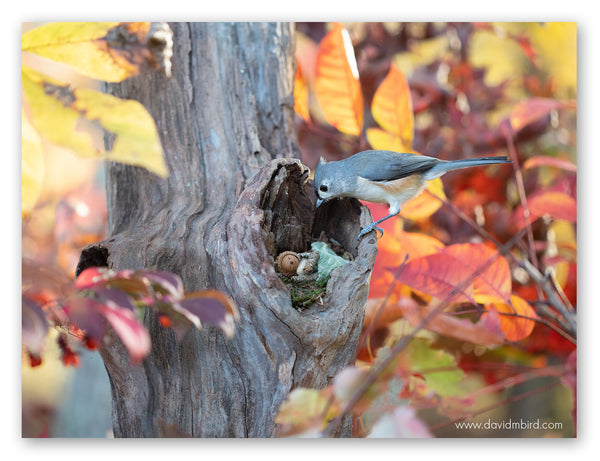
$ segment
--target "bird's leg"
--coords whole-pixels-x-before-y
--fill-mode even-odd
[[[400,211],[397,212],[392,214],[388,214],[388,215],[370,224],[362,229],[357,238],[359,240],[361,239],[360,238],[373,230],[380,232],[380,235],[376,238],[381,238],[383,235],[383,229],[377,227],[377,225],[386,220],[397,215]]]

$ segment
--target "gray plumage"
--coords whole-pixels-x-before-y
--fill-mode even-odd
[[[346,159],[327,163],[321,160],[315,170],[314,183],[318,207],[323,201],[337,197],[351,197],[372,202],[389,204],[389,215],[369,225],[359,234],[359,238],[374,229],[382,230],[375,225],[399,213],[401,205],[408,200],[418,195],[426,186],[426,182],[439,177],[451,170],[501,163],[511,163],[507,156],[487,157],[446,161],[422,155],[378,150],[370,150],[358,153]]]
[[[368,150],[356,154],[348,158],[335,162],[319,163],[315,172],[315,185],[320,184],[325,176],[333,173],[333,177],[345,175],[349,171],[356,175],[372,181],[390,181],[416,174],[423,174],[426,180],[434,179],[451,170],[497,163],[510,163],[509,157],[486,157],[448,161],[422,155],[379,150]]]

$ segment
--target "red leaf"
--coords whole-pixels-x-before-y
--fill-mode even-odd
[[[520,102],[514,107],[510,115],[510,122],[512,127],[515,132],[520,130],[526,126],[546,116],[551,112],[564,106],[562,103],[556,100],[547,98],[531,98]]]
[[[462,341],[489,346],[498,345],[504,343],[504,336],[500,328],[500,322],[498,314],[494,311],[490,311],[488,316],[481,318],[476,324],[467,319],[462,319],[452,315],[440,313],[432,318],[428,323],[425,328],[430,331]],[[416,327],[431,311],[435,306],[430,305],[421,307],[414,303],[408,303],[404,302],[398,304],[406,319],[411,325]],[[495,317],[490,314],[495,314]]]
[[[111,325],[127,349],[133,361],[138,362],[144,359],[150,351],[151,347],[151,343],[149,334],[145,327],[138,321],[133,311],[126,309],[117,308],[115,309],[100,305],[99,310]]]
[[[361,133],[363,122],[363,101],[356,62],[349,34],[341,24],[335,23],[330,31],[322,40],[318,48],[317,61],[317,72],[315,84],[315,91],[326,120],[341,132],[357,136]]]
[[[468,243],[451,245],[444,248],[443,252],[453,256],[464,265],[464,272],[470,276],[475,275],[473,282],[474,297],[477,302],[482,303],[493,301],[507,301],[511,294],[512,287],[510,269],[507,261],[495,250],[483,244],[472,244]]]
[[[143,280],[145,279],[153,285],[155,291],[160,291],[166,294],[169,294],[177,299],[183,297],[184,293],[184,287],[181,278],[175,274],[169,272],[159,271],[139,271],[135,273],[135,277],[139,277]]]
[[[85,331],[87,336],[98,341],[101,340],[105,332],[105,324],[100,311],[101,304],[92,299],[81,296],[73,296],[66,302],[64,309],[69,318],[70,322],[78,328]]]
[[[570,222],[576,222],[577,218],[577,205],[574,198],[562,192],[548,191],[544,191],[530,195],[527,200],[530,214],[530,222],[534,221],[538,218],[547,214],[556,219],[563,219]],[[523,209],[520,205],[515,211],[512,219],[519,228],[523,227],[526,222]]]
[[[178,312],[184,315],[199,329],[202,323],[206,323],[221,328],[229,338],[233,335],[235,328],[234,322],[240,317],[236,306],[232,299],[222,293],[215,290],[205,290],[207,291],[194,292],[187,295],[184,299],[177,303],[179,306]]]
[[[48,322],[44,313],[40,306],[26,296],[22,295],[22,343],[29,354],[32,363],[37,362],[33,357],[39,357],[44,347],[48,330]]]
[[[539,155],[527,159],[523,164],[523,169],[528,169],[543,166],[550,166],[563,169],[567,171],[573,172],[577,172],[577,167],[570,161],[565,159],[561,159],[554,157]]]
[[[74,284],[75,288],[84,289],[95,286],[105,281],[107,276],[112,273],[108,268],[104,267],[90,267],[81,272],[76,279]]]
[[[438,253],[408,261],[398,278],[399,281],[417,290],[432,296],[452,302],[476,302],[473,296],[473,285],[471,281],[465,286],[464,282],[470,274],[462,260],[456,259],[452,254]]]
[[[150,296],[151,292],[149,288],[150,278],[149,274],[156,274],[157,283],[163,282],[161,275],[165,273],[157,272],[143,271],[135,272],[131,270],[125,270],[117,271],[103,267],[91,267],[81,272],[75,282],[75,287],[81,290],[86,290],[98,287],[116,289],[126,293],[137,299]],[[165,278],[165,286],[169,283],[176,283],[169,278]],[[166,273],[171,276],[176,277],[175,275]]]

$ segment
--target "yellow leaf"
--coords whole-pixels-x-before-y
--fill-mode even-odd
[[[540,57],[540,67],[542,71],[552,76],[553,81],[558,85],[557,92],[562,98],[577,91],[577,22],[546,22],[542,24],[536,22],[530,26],[532,43]]]
[[[443,188],[443,184],[440,178],[436,178],[428,183],[426,190],[416,197],[404,204],[401,211],[401,215],[406,218],[416,221],[425,219],[429,217],[437,211],[441,207],[442,203],[437,197],[444,200],[446,197]]]
[[[387,75],[377,89],[374,95],[371,109],[375,121],[385,130],[400,138],[404,146],[412,146],[414,134],[414,119],[411,95],[407,80],[401,70],[396,65],[392,64]]]
[[[577,238],[573,223],[565,220],[555,219],[549,226],[547,235],[548,247],[546,252],[549,257],[559,256],[571,262],[577,262]]]
[[[329,387],[321,390],[305,388],[297,388],[291,391],[286,400],[281,405],[274,419],[275,423],[281,426],[280,430],[282,435],[293,435],[305,432],[310,432],[322,430],[329,420],[339,415],[339,405],[335,402],[330,404],[332,389]]]
[[[545,254],[545,264],[549,270],[552,270],[556,282],[564,289],[568,282],[568,278],[571,264],[577,262],[577,250],[576,235],[573,224],[564,220],[557,219],[550,224],[547,233],[547,246]]]
[[[368,128],[366,131],[366,136],[369,143],[372,148],[378,150],[388,150],[396,152],[411,152],[410,146],[405,145],[400,137],[378,128]]]
[[[25,115],[24,111],[22,111],[22,218],[26,218],[34,207],[42,188],[44,173],[44,164],[43,149],[40,137]]]
[[[27,51],[72,66],[84,75],[106,81],[120,81],[128,76],[128,72],[123,70],[119,64],[105,50],[101,50],[96,41],[105,37],[109,30],[117,26],[118,22],[58,22],[47,24],[36,28],[22,35],[22,51]]]
[[[159,137],[153,119],[141,103],[131,100],[123,100],[110,95],[87,89],[79,89],[74,91],[76,98],[74,105],[85,114],[86,118],[98,121],[104,129],[115,135],[114,143],[111,151],[106,154],[109,160],[140,166],[144,167],[160,176],[168,176],[168,170],[163,157],[163,152]]]
[[[469,45],[468,54],[468,60],[475,67],[482,67],[486,69],[484,80],[488,85],[497,85],[507,80],[512,81],[515,75],[520,75],[522,71],[523,61],[523,52],[517,43],[503,34],[479,29],[474,31]]]
[[[396,54],[393,59],[394,64],[397,66],[408,76],[412,75],[415,69],[426,66],[437,60],[444,60],[449,53],[450,47],[450,38],[446,35],[439,36],[425,40],[420,40],[409,43],[409,51]]]
[[[149,35],[151,22],[126,23],[110,22],[72,22],[64,23],[59,22],[43,25],[22,35],[22,50],[36,54],[70,66],[88,77],[113,82],[118,82],[138,73],[143,67],[160,68],[165,64],[158,61],[164,58],[170,59],[171,53],[169,39],[164,35],[165,29],[157,30]],[[155,39],[149,47],[150,38]]]
[[[340,23],[335,23],[332,29],[322,40],[318,47],[317,62],[317,74],[315,84],[315,91],[326,120],[341,132],[357,136],[361,133],[363,122],[363,102],[357,66],[350,37],[346,29]]]
[[[105,155],[110,160],[144,167],[160,176],[168,176],[168,170],[164,161],[162,149],[154,121],[144,107],[137,101],[123,100],[110,95],[87,89],[74,89],[45,77],[29,69],[23,68],[23,88],[34,126],[43,137],[55,144],[72,149],[76,154],[84,156],[105,156],[104,151],[95,148],[89,135],[77,130],[77,124],[82,121],[99,125],[115,137],[112,151]]]
[[[41,75],[26,67],[22,68],[22,85],[24,96],[32,123],[41,136],[53,143],[71,149],[81,156],[98,156],[101,152],[93,146],[92,140],[88,134],[78,131],[76,126],[82,115],[72,107],[73,95],[69,87]]]

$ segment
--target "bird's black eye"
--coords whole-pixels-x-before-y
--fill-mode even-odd
[[[321,185],[319,189],[319,190],[323,192],[327,192],[328,190],[328,186],[324,185]]]

